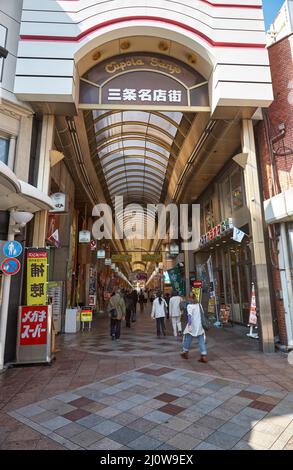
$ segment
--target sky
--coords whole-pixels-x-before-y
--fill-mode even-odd
[[[286,0],[263,0],[263,5],[265,21],[266,29],[268,29],[271,24],[276,16],[280,8],[284,2]]]

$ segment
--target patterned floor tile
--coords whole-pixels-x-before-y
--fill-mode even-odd
[[[128,445],[131,442],[142,436],[142,433],[139,432],[127,427],[123,427],[118,430],[112,433],[108,436],[109,438],[110,439],[124,445]]]
[[[226,379],[212,377],[202,373],[158,364],[146,365],[104,380],[99,380],[91,384],[21,408],[10,413],[12,417],[39,433],[46,435],[57,444],[68,449],[93,449],[112,450],[125,448],[130,449],[178,449],[183,450],[200,449],[253,449],[290,447],[293,436],[290,423],[293,419],[291,395],[273,391],[256,386],[248,388],[247,384]],[[4,434],[4,445],[10,446]]]

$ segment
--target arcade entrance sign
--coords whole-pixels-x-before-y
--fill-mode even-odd
[[[205,78],[188,65],[169,57],[145,53],[124,55],[108,59],[96,65],[81,78],[80,93],[80,108],[95,107],[105,109],[119,107],[119,109],[135,107],[150,107],[195,108],[209,111],[208,83]]]

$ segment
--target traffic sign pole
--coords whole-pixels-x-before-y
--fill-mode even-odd
[[[0,370],[4,369],[4,359],[5,347],[7,327],[8,312],[10,292],[11,280],[11,276],[4,276],[3,285],[3,294],[1,311],[0,326]],[[13,225],[15,221],[12,221],[12,217],[10,216],[9,226],[8,241],[14,241],[14,234],[11,229],[11,225]]]

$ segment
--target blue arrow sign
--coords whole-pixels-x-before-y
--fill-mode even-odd
[[[15,241],[10,241],[6,243],[3,248],[3,252],[5,256],[11,258],[11,257],[15,258],[19,257],[23,250],[23,248],[21,244],[19,242]]]

